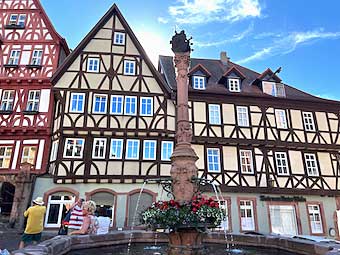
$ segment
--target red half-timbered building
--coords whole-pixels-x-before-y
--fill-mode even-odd
[[[53,108],[53,99],[50,78],[58,66],[69,53],[66,41],[57,33],[39,1],[40,0],[1,0],[0,5],[0,176],[5,179],[18,173],[22,164],[26,162],[32,165],[32,173],[40,174],[46,172],[50,144],[51,124]]]

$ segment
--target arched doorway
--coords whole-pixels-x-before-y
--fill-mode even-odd
[[[12,184],[8,182],[2,182],[4,183],[0,183],[0,191],[1,189],[0,198],[0,209],[1,215],[10,215],[12,207],[14,196],[15,190],[15,186]]]

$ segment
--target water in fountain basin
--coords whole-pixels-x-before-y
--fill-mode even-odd
[[[136,206],[132,222],[131,227],[131,231],[129,239],[127,251],[127,255],[129,255],[130,254],[132,241],[133,235],[133,231],[135,224],[137,214],[140,201],[141,196],[143,192],[144,188],[146,184],[146,182],[145,180],[140,191],[136,204]]]

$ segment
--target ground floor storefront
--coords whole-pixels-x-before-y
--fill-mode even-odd
[[[222,207],[226,210],[227,218],[220,227],[230,232],[238,233],[247,232],[258,232],[266,234],[273,233],[287,235],[307,235],[324,236],[330,238],[338,237],[337,212],[337,205],[340,200],[336,197],[301,195],[297,196],[291,195],[279,195],[247,193],[224,193],[219,196]],[[36,180],[33,197],[42,196],[47,206],[47,212],[45,220],[45,228],[58,228],[69,205],[79,198],[96,201],[97,211],[101,211],[112,219],[112,229],[125,229],[139,224],[138,212],[148,207],[154,201],[161,199],[167,199],[167,195],[157,184],[149,184],[145,186],[139,201],[138,200],[142,184],[79,183],[75,184],[55,184],[52,178],[46,177],[40,177]],[[212,193],[205,193],[210,196],[216,196]],[[137,216],[133,223],[135,213]],[[136,213],[137,204],[138,208]]]

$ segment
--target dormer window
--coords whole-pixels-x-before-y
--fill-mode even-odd
[[[283,84],[269,81],[262,81],[262,88],[264,93],[267,94],[277,97],[285,97],[285,89]]]
[[[193,80],[192,84],[193,82],[193,87],[194,89],[203,90],[206,88],[205,79],[205,77],[199,76],[193,76]]]
[[[236,78],[228,78],[228,87],[230,92],[240,92],[240,79]]]

